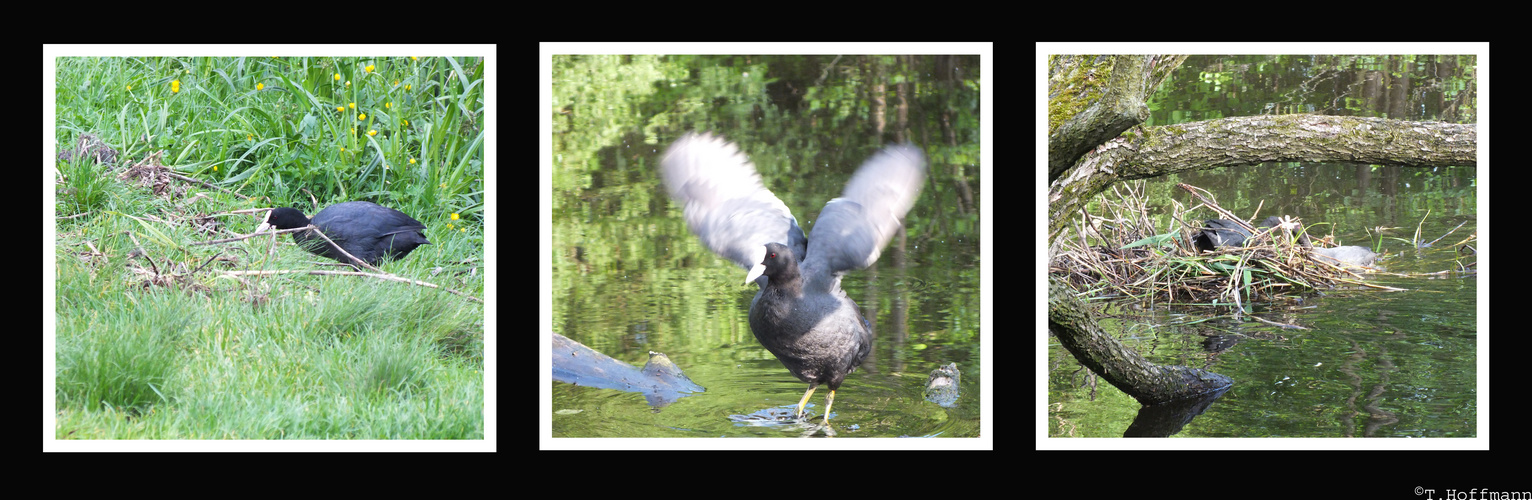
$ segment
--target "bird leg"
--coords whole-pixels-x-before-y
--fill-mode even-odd
[[[829,423],[828,418],[833,403],[835,392],[833,388],[829,394],[827,398],[827,402],[826,409],[824,416],[824,422],[827,427]]]
[[[802,419],[804,407],[817,386],[817,384],[810,384],[809,388],[799,403],[796,416],[801,420]]]

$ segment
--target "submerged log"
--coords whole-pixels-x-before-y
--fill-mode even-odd
[[[564,336],[554,333],[552,337],[552,366],[553,380],[577,385],[642,393],[651,406],[663,407],[684,396],[705,391],[703,387],[694,383],[664,354],[651,351],[646,365],[641,369],[596,351]]]

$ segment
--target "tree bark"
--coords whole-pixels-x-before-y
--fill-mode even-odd
[[[1374,118],[1298,114],[1237,117],[1155,127],[1141,127],[1108,141],[1075,161],[1075,167],[1053,181],[1050,191],[1050,240],[1058,234],[1069,217],[1116,181],[1150,178],[1183,171],[1288,161],[1380,163],[1424,167],[1441,167],[1476,164],[1477,140],[1475,124],[1402,121]]]

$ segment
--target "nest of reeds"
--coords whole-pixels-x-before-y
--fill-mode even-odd
[[[1141,183],[1116,185],[1113,196],[1101,196],[1096,214],[1082,212],[1050,250],[1050,274],[1064,278],[1077,289],[1098,297],[1132,297],[1145,301],[1242,307],[1251,301],[1268,301],[1343,285],[1370,286],[1356,273],[1366,269],[1338,266],[1327,259],[1317,258],[1306,244],[1309,240],[1298,220],[1287,220],[1277,227],[1257,229],[1244,219],[1222,208],[1201,189],[1180,185],[1203,202],[1186,210],[1176,202],[1170,229],[1157,228],[1148,216]],[[1204,228],[1202,219],[1187,217],[1188,212],[1209,208],[1224,218],[1238,221],[1252,236],[1243,247],[1220,247],[1211,251],[1200,251],[1192,242],[1193,235]]]

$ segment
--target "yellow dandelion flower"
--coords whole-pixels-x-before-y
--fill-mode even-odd
[[[257,91],[263,90],[264,86],[264,84],[262,83],[257,83],[256,88]]]
[[[172,91],[173,93],[177,93],[179,92],[180,82],[179,80],[173,80],[171,83]]]

